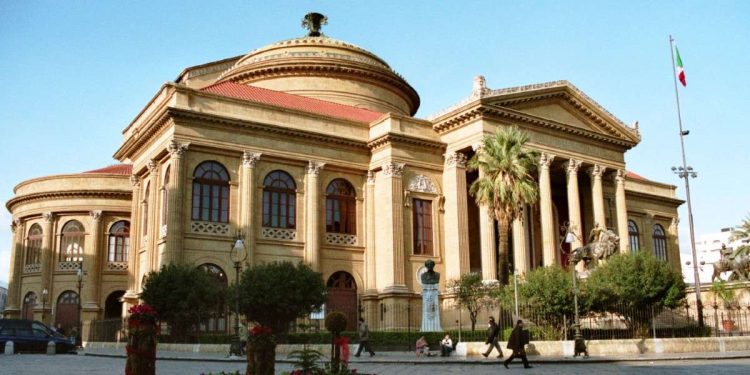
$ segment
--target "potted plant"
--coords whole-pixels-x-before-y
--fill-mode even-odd
[[[714,301],[715,307],[717,307],[716,298],[719,298],[723,303],[723,305],[727,312],[726,318],[722,320],[722,327],[725,332],[731,332],[734,328],[734,322],[731,315],[731,309],[735,303],[734,298],[734,291],[726,286],[726,281],[722,280],[716,280],[712,282],[711,290],[714,295]]]
[[[151,375],[155,374],[155,366],[157,337],[159,333],[159,329],[156,311],[150,306],[146,304],[132,306],[128,311],[129,315],[128,322],[128,340],[126,348],[127,358],[125,371],[127,375]]]

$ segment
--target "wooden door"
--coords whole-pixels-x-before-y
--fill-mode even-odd
[[[77,329],[79,320],[79,310],[78,312],[79,297],[77,293],[72,291],[67,291],[62,293],[58,299],[55,316],[55,327],[59,323],[65,335],[70,337],[73,327]]]
[[[337,311],[341,312],[347,317],[347,331],[352,331],[356,330],[358,318],[358,311],[357,288],[353,277],[348,272],[340,271],[335,273],[328,279],[327,286],[327,292],[326,313]]]

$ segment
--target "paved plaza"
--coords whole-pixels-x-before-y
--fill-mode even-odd
[[[693,375],[706,374],[748,374],[750,370],[750,358],[740,359],[647,361],[606,363],[535,363],[533,369],[523,370],[521,363],[514,363],[509,370],[505,370],[499,361],[489,361],[481,363],[460,363],[440,364],[418,363],[359,363],[352,366],[361,373],[384,374],[423,374],[427,375],[444,374],[496,374],[506,372],[510,373],[537,374],[658,374],[662,375],[675,374],[689,374]],[[107,374],[115,375],[124,374],[125,358],[119,358],[67,355],[48,356],[44,355],[22,355],[4,356],[0,355],[0,375],[22,375]],[[167,360],[157,360],[157,375],[188,375],[224,371],[244,371],[244,364],[239,362],[210,362]],[[276,366],[277,373],[291,370],[291,364],[280,363]]]

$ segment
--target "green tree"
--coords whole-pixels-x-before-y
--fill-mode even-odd
[[[486,285],[482,282],[482,276],[478,273],[467,273],[462,275],[460,279],[456,280],[450,280],[447,285],[447,289],[456,293],[456,301],[457,305],[468,310],[471,323],[471,330],[474,331],[476,325],[478,313],[484,308],[490,308],[493,304],[493,300],[489,298],[490,286]]]
[[[733,230],[729,241],[744,240],[750,240],[750,213],[741,223],[738,227]],[[735,257],[739,255],[750,255],[750,246],[746,245],[741,245],[732,255]]]
[[[203,270],[187,264],[171,264],[162,266],[159,271],[148,273],[140,298],[155,309],[160,320],[169,324],[171,337],[180,341],[185,341],[189,332],[196,330],[199,324],[224,303],[225,290],[216,280]]]
[[[557,265],[533,269],[524,275],[523,280],[519,280],[518,287],[518,294],[521,316],[527,315],[534,320],[539,326],[546,326],[551,328],[550,335],[555,335],[554,339],[560,339],[564,338],[565,321],[573,319],[575,313],[574,294],[572,280],[572,274]],[[498,297],[502,305],[511,307],[515,305],[514,285],[510,284],[500,289]]]
[[[533,173],[537,168],[539,155],[536,151],[525,148],[525,144],[529,141],[529,136],[516,127],[499,129],[495,134],[486,136],[482,141],[482,146],[468,164],[470,170],[479,170],[483,174],[470,186],[470,193],[479,205],[488,205],[490,216],[497,221],[499,258],[498,263],[498,278],[502,284],[507,284],[508,272],[508,235],[510,224],[513,220],[521,216],[523,204],[536,202],[538,195],[537,185]]]
[[[662,307],[672,308],[681,304],[685,296],[685,284],[680,273],[674,270],[666,263],[657,259],[650,253],[642,251],[636,253],[620,254],[610,258],[606,263],[594,269],[584,284],[585,303],[593,311],[617,313],[622,314],[628,327],[632,328],[641,333],[649,327],[652,318],[651,309],[661,310]]]
[[[289,262],[274,262],[255,266],[244,271],[239,282],[239,305],[240,311],[249,320],[272,329],[274,335],[281,340],[285,338],[290,326],[297,318],[302,317],[320,308],[325,301],[326,287],[322,279],[322,274],[314,271],[307,265],[300,263],[296,265]],[[229,294],[232,301],[237,294],[237,288],[233,286]],[[234,307],[234,300],[229,304]]]

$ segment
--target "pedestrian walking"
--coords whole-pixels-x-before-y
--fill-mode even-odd
[[[354,357],[359,357],[363,349],[370,353],[371,358],[375,354],[371,348],[369,338],[369,329],[363,318],[359,318],[358,328],[359,344],[358,349]]]
[[[246,324],[244,320],[239,323],[239,328],[238,326],[240,344],[241,348],[240,349],[242,355],[245,355],[246,351],[246,347],[248,338],[248,330]]]
[[[525,345],[528,344],[528,336],[524,334],[523,327],[523,320],[518,320],[516,325],[512,331],[511,335],[508,341],[507,348],[512,350],[512,353],[508,359],[504,361],[504,365],[507,370],[508,364],[515,358],[520,358],[524,364],[524,368],[532,368],[528,362],[525,350]]]
[[[500,346],[498,342],[499,338],[499,326],[495,323],[494,317],[490,317],[488,322],[487,337],[486,344],[490,344],[488,348],[482,355],[486,358],[489,356],[493,349],[497,349],[498,353],[497,358],[502,358],[503,354]]]

